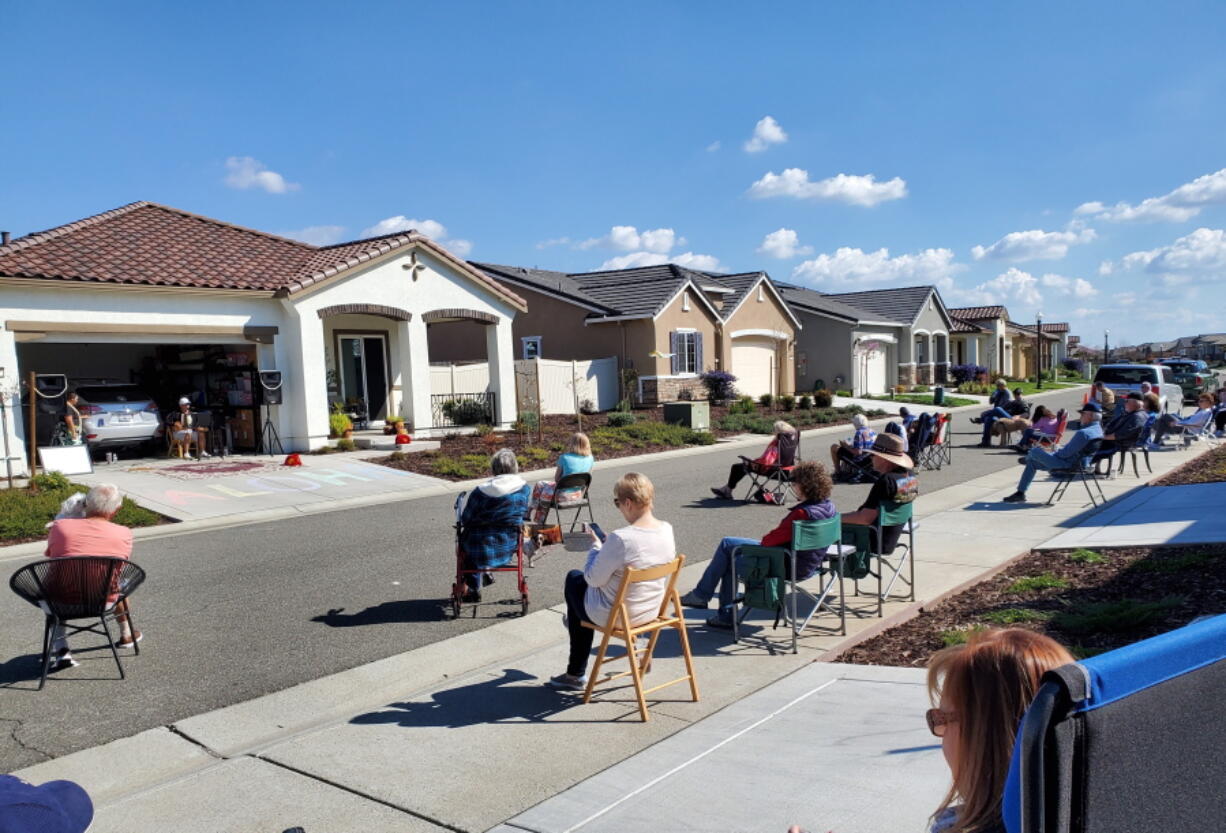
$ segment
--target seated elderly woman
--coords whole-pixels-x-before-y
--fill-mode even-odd
[[[1059,416],[1044,405],[1037,405],[1033,413],[1033,422],[1024,426],[1019,441],[1011,447],[1019,453],[1026,453],[1035,444],[1045,438],[1053,437],[1059,425]],[[1006,421],[998,421],[997,428]]]
[[[117,486],[110,484],[102,484],[92,488],[85,496],[82,517],[61,517],[50,524],[45,556],[49,559],[77,556],[100,556],[129,559],[133,548],[132,529],[110,521],[122,506],[122,497]],[[115,617],[120,627],[120,637],[115,647],[132,647],[143,638],[141,631],[131,629],[127,599],[118,603]],[[57,671],[80,664],[72,658],[63,629],[58,627],[53,636],[53,647],[55,661],[50,670]],[[49,584],[54,584],[54,570],[49,576]]]
[[[518,475],[518,463],[513,451],[504,447],[493,455],[490,461],[492,477],[466,495],[460,514],[460,546],[464,556],[464,569],[480,571],[502,566],[510,562],[517,550],[522,532],[522,523],[528,508],[530,486]],[[480,590],[483,585],[492,583],[493,579],[487,572],[464,575],[469,589],[463,598],[467,603],[480,601]]]
[[[539,524],[544,522],[558,482],[568,475],[591,472],[594,462],[590,441],[586,433],[576,432],[571,436],[564,453],[559,456],[553,479],[540,481],[534,485],[531,497],[532,519]],[[582,489],[568,488],[557,494],[557,503],[562,506],[582,498]]]
[[[735,488],[751,469],[758,473],[765,473],[775,466],[789,467],[794,465],[799,444],[799,435],[796,429],[787,422],[780,420],[775,422],[773,427],[774,435],[763,454],[751,461],[741,461],[731,466],[727,483],[723,486],[711,488],[712,493],[718,498],[731,499]]]
[[[582,691],[588,683],[585,674],[595,634],[593,629],[582,626],[585,621],[602,627],[607,623],[627,569],[644,569],[669,563],[677,556],[673,530],[669,523],[657,519],[653,514],[654,486],[644,474],[631,472],[622,476],[614,486],[614,502],[628,525],[609,533],[603,544],[594,533],[584,570],[570,570],[563,585],[568,615],[564,622],[569,634],[570,649],[566,672],[553,677],[546,684],[559,691]],[[664,578],[632,585],[625,600],[632,625],[641,625],[656,618],[669,578]]]
[[[866,417],[861,414],[852,415],[852,421],[855,431],[850,441],[842,440],[830,446],[830,450],[834,474],[856,474],[868,467],[868,451],[876,439],[877,433],[869,428]]]
[[[726,537],[722,539],[694,589],[684,595],[680,601],[687,607],[704,609],[718,592],[720,611],[706,621],[709,626],[724,629],[731,629],[734,612],[733,600],[736,583],[727,581],[730,563],[736,550],[743,545],[758,545],[770,547],[787,547],[792,542],[792,522],[829,519],[838,514],[830,498],[833,484],[829,474],[819,462],[807,461],[798,464],[792,472],[791,487],[800,502],[782,519],[778,525],[761,539]],[[815,575],[822,564],[823,553],[810,551],[796,553],[798,580],[803,580]]]

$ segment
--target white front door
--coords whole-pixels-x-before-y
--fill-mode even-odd
[[[775,340],[769,337],[755,336],[747,336],[732,340],[730,372],[737,377],[736,388],[740,394],[756,397],[766,393],[775,394],[779,392],[774,381],[776,362]]]

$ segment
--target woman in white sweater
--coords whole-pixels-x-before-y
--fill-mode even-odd
[[[594,536],[584,570],[571,570],[566,578],[564,590],[567,606],[567,626],[570,637],[570,652],[566,672],[552,678],[547,685],[560,690],[583,690],[587,683],[585,673],[595,634],[595,630],[581,625],[584,621],[603,626],[607,623],[626,569],[644,569],[668,563],[677,556],[672,526],[652,515],[654,487],[646,475],[630,472],[619,479],[614,487],[614,503],[625,519],[628,525],[610,533],[603,544]],[[633,625],[651,621],[658,612],[667,583],[667,577],[653,581],[634,584],[627,593],[626,604]]]

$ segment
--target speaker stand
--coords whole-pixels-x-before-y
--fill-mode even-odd
[[[285,453],[276,427],[270,417],[270,406],[266,403],[264,407],[265,415],[257,449],[257,454],[265,453],[275,457],[273,449],[276,448],[276,455],[281,455]]]

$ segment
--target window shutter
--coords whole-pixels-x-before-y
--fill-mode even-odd
[[[698,373],[702,373],[704,369],[703,342],[703,334],[699,332],[695,334],[695,365],[694,372]]]
[[[671,358],[670,373],[675,376],[678,372],[679,360],[679,343],[678,333],[674,331],[669,334],[670,342],[670,348]]]

